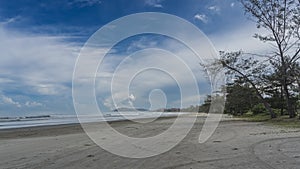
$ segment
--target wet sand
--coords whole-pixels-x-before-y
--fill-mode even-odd
[[[260,123],[254,123],[239,121],[225,121],[221,122],[215,133],[208,141],[203,144],[198,143],[199,134],[203,124],[204,118],[198,118],[193,128],[183,141],[169,151],[160,155],[143,159],[133,159],[121,157],[110,153],[102,149],[98,146],[86,135],[78,124],[26,128],[18,129],[0,130],[0,169],[13,168],[76,168],[80,169],[84,168],[119,169],[177,169],[215,169],[219,168],[242,169],[270,169],[274,168],[281,169],[298,169],[300,165],[300,129],[292,129],[280,128]],[[144,137],[156,135],[164,131],[174,122],[174,118],[163,118],[149,124],[139,124],[126,121],[114,122],[110,124],[117,130],[129,136],[136,137]]]

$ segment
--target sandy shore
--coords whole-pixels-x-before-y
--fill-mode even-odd
[[[0,169],[13,168],[73,168],[122,169],[126,168],[131,169],[156,169],[160,168],[167,169],[203,169],[230,168],[251,169],[255,168],[262,169],[274,168],[283,169],[298,169],[300,165],[300,129],[285,129],[266,125],[262,123],[253,123],[238,121],[227,121],[221,122],[218,128],[212,137],[205,144],[198,144],[198,138],[204,119],[199,117],[192,130],[182,142],[166,153],[153,157],[142,159],[133,159],[120,157],[112,154],[102,149],[90,140],[78,124],[39,127],[5,130],[0,130]],[[111,124],[115,129],[129,136],[138,137],[144,137],[156,135],[164,131],[174,122],[174,118],[163,118],[147,125],[143,124],[132,123],[127,121],[115,122]]]

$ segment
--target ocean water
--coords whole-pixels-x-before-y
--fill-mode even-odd
[[[44,115],[42,116],[35,116],[13,117],[0,117],[0,129],[25,128],[24,127],[46,126],[53,125],[70,124],[74,124],[79,123],[79,121],[76,115]],[[117,112],[106,112],[102,117],[95,115],[90,115],[80,116],[80,118],[81,122],[86,123],[93,122],[112,121],[116,121],[128,119],[128,117],[131,119],[154,118],[159,117],[164,117],[177,116],[181,114],[185,114],[185,112],[123,112],[124,115],[125,113],[126,118],[122,115]]]

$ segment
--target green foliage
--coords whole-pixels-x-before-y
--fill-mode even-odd
[[[262,103],[260,103],[256,105],[252,108],[253,115],[262,114],[267,114],[268,112]]]
[[[208,113],[210,108],[212,97],[211,99],[211,95],[207,95],[205,100],[204,103],[205,104],[202,104],[199,108],[199,112],[201,112]]]
[[[283,116],[279,117],[275,119],[274,119],[267,121],[271,124],[276,125],[281,127],[290,128],[300,128],[300,120],[295,118],[292,119],[288,117],[290,116]]]
[[[246,121],[253,122],[264,122],[267,124],[275,125],[278,126],[288,128],[300,128],[300,120],[295,118],[291,119],[288,115],[286,116],[278,116],[277,118],[273,119],[271,119],[269,114],[263,114],[251,115],[247,113],[245,115],[241,116],[242,119]],[[274,111],[278,111],[278,109]]]
[[[259,54],[255,54],[269,59],[270,64],[269,69],[273,71],[273,75],[266,78],[266,84],[261,83],[259,86],[265,86],[262,88],[267,89],[262,93],[270,92],[273,94],[280,94],[279,97],[275,98],[271,107],[275,108],[286,109],[290,118],[295,117],[296,104],[293,99],[295,93],[299,93],[300,84],[299,71],[299,61],[300,57],[298,57],[300,52],[300,31],[299,27],[300,21],[300,0],[286,0],[282,1],[280,0],[276,1],[272,0],[241,0],[246,13],[256,22],[258,28],[263,28],[272,33],[262,34],[255,34],[255,37],[261,41],[270,43],[272,46],[270,53],[275,53],[275,55],[266,56]],[[264,72],[262,78],[269,75],[265,72]]]
[[[242,115],[246,113],[250,110],[251,110],[253,106],[259,103],[260,101],[255,94],[254,90],[248,86],[247,85],[243,85],[236,83],[232,84],[229,84],[227,87],[227,94],[225,108],[225,113],[231,114],[234,115]]]
[[[240,117],[246,121],[255,122],[262,122],[270,120],[270,116],[269,114],[265,114],[249,115],[246,114]]]
[[[253,112],[249,110],[246,114],[245,112],[245,116],[252,116],[253,114]]]

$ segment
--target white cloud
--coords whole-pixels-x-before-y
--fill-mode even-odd
[[[153,52],[150,52],[144,55],[132,56],[125,59],[126,56],[114,55],[109,55],[110,58],[102,62],[105,68],[98,72],[97,86],[96,93],[104,97],[104,105],[110,108],[114,108],[114,104],[118,107],[126,105],[131,105],[130,99],[132,94],[135,98],[134,103],[140,106],[141,104],[138,103],[150,101],[147,98],[151,90],[160,89],[171,89],[174,93],[179,92],[173,89],[176,83],[172,78],[161,71],[146,71],[136,74],[138,70],[152,66],[155,67],[164,66],[171,74],[180,83],[182,88],[189,89],[192,83],[187,72],[183,70],[184,66],[181,61],[177,60],[176,58]],[[247,23],[230,30],[223,30],[209,36],[218,51],[219,50],[233,51],[242,49],[247,52],[267,52],[269,45],[262,43],[251,36],[257,31],[256,26],[251,23]],[[165,41],[161,44],[155,44],[159,47],[166,50],[171,49],[170,51],[178,56],[186,63],[196,77],[200,89],[205,88],[207,93],[200,92],[202,101],[204,96],[209,93],[209,83],[203,71],[199,65],[200,61],[192,57],[194,55],[173,41]],[[190,90],[181,100],[177,98],[168,98],[168,105],[170,106],[179,107],[181,102],[184,107],[200,103],[194,102],[200,97],[194,91]],[[120,63],[120,58],[124,59],[122,64],[120,65],[119,70],[115,72],[116,64]],[[114,83],[111,83],[111,78],[115,75],[115,79]],[[111,96],[115,99],[113,103]],[[169,96],[167,92],[165,96]],[[128,80],[130,83],[128,86]],[[113,89],[111,94],[111,88]]]
[[[7,106],[0,113],[3,114],[10,112],[14,112],[16,114],[33,113],[36,108],[44,109],[40,111],[46,111],[60,113],[73,113],[71,85],[74,66],[80,49],[80,45],[71,42],[65,37],[60,36],[60,37],[39,34],[37,35],[10,30],[4,26],[0,26],[0,49],[1,53],[0,62],[0,87],[4,93],[10,93],[11,100],[5,97],[5,105],[0,92],[0,100],[2,100],[2,106]],[[31,101],[37,98],[31,96],[41,96],[35,103]],[[39,106],[39,103],[43,103],[43,106]]]
[[[234,29],[221,31],[217,33],[210,35],[208,35],[210,39],[213,43],[215,47],[218,51],[235,51],[242,50],[246,52],[255,53],[262,53],[267,52],[269,48],[270,50],[270,46],[268,43],[264,43],[253,37],[254,34],[259,32],[262,33],[266,33],[263,29],[258,30],[252,22],[248,22],[238,26]]]
[[[0,86],[3,88],[10,88],[16,86],[21,86],[23,91],[27,89],[38,94],[48,95],[59,94],[65,94],[67,87],[64,85],[71,82],[73,70],[79,49],[76,45],[64,42],[66,38],[62,37],[43,36],[39,35],[35,36],[28,34],[23,34],[10,31],[0,26],[0,49],[1,53],[0,62],[0,71],[2,72],[2,76],[0,79]]]
[[[103,105],[110,110],[113,110],[114,108],[114,106],[111,98],[107,98],[103,101]]]
[[[168,103],[172,103],[177,104],[172,106],[181,107],[177,103],[181,101],[174,102],[174,99],[181,99],[179,98],[173,98],[169,95],[181,91],[176,87],[179,85],[185,90],[185,96],[183,100],[187,98],[194,98],[184,102],[183,106],[188,106],[192,104],[200,104],[195,101],[197,97],[190,97],[197,95],[196,91],[192,91],[193,80],[191,80],[191,73],[196,77],[196,83],[199,82],[208,81],[205,78],[201,68],[199,65],[200,61],[199,58],[195,58],[191,51],[174,44],[174,41],[167,41],[162,45],[158,45],[164,49],[177,49],[172,52],[180,58],[164,53],[156,52],[151,49],[149,52],[141,53],[137,53],[129,57],[117,55],[110,55],[108,60],[104,60],[102,63],[108,68],[116,67],[115,64],[119,64],[112,58],[122,58],[124,59],[117,70],[112,70],[103,68],[97,73],[103,76],[98,76],[96,93],[101,96],[105,96],[103,104],[110,109],[114,109],[115,107],[125,107],[132,106],[133,102],[142,107],[147,102],[149,102],[148,97],[150,91],[158,89],[162,90],[165,89],[172,90],[174,93],[167,93],[170,99]],[[155,68],[162,68],[162,72],[158,69],[150,69]],[[112,77],[114,77],[114,81],[110,82]],[[146,68],[151,68],[148,70],[142,70]],[[192,72],[189,72],[189,68]],[[198,86],[202,88],[204,86]],[[112,94],[110,92],[112,88]],[[112,99],[113,96],[114,102]]]
[[[149,48],[157,46],[157,42],[156,41],[152,41],[145,37],[140,38],[139,40],[135,41],[132,42],[127,49],[127,52],[131,52],[136,50],[140,50],[145,48]]]
[[[215,12],[220,12],[221,8],[219,6],[213,5],[215,6],[209,6],[208,9]]]
[[[34,107],[43,106],[43,104],[35,101],[26,101],[25,104],[22,104],[20,102],[16,101],[12,98],[4,95],[2,94],[0,98],[0,103],[8,105],[12,105],[18,108],[22,108],[25,105],[27,107]]]
[[[35,88],[38,93],[42,95],[59,95],[60,93],[64,93],[64,91],[68,90],[67,87],[64,86],[60,84],[36,84],[34,88]]]
[[[30,107],[36,107],[43,106],[43,104],[35,101],[32,102],[28,101],[25,103],[25,106]]]
[[[132,94],[130,94],[129,99],[133,101],[135,101],[135,96]]]
[[[17,16],[13,17],[4,19],[6,20],[0,21],[0,26],[4,26],[10,24],[21,20],[23,18],[19,16]]]
[[[163,8],[162,4],[160,3],[164,0],[146,0],[145,3],[146,7],[147,6],[158,8]]]
[[[235,5],[235,3],[233,2],[229,5],[232,7],[236,6]]]
[[[194,18],[203,22],[204,23],[208,23],[208,17],[204,14],[196,14],[194,17]]]
[[[21,108],[21,104],[19,102],[15,101],[11,98],[4,95],[2,95],[1,98],[3,103],[6,104],[13,105],[19,108]]]
[[[12,83],[15,81],[13,80],[8,78],[4,78],[0,77],[0,84],[8,83]]]
[[[133,103],[135,100],[136,99],[134,95],[132,94],[130,94],[128,98],[128,102],[131,107],[134,107]]]

